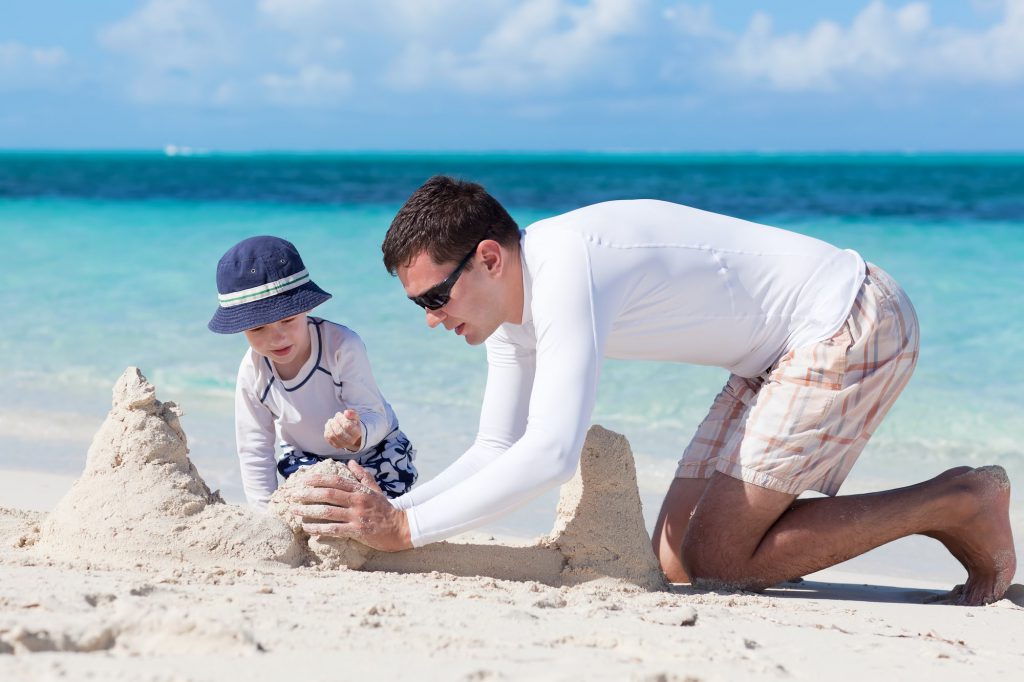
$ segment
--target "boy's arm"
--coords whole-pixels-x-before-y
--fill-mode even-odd
[[[277,489],[277,472],[275,460],[275,432],[273,415],[267,407],[261,403],[253,390],[254,373],[244,360],[236,382],[235,401],[235,425],[236,447],[239,460],[242,481],[248,505],[265,511],[271,495]]]
[[[383,440],[394,428],[387,406],[374,378],[365,346],[358,335],[348,330],[342,343],[335,351],[335,363],[333,371],[333,378],[336,384],[340,384],[340,396],[343,403],[358,414],[363,436],[359,449],[371,447]]]

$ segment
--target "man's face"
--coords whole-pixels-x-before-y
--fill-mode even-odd
[[[483,252],[489,251],[490,247],[482,249],[478,246],[477,252],[470,259],[472,270],[463,271],[451,290],[448,302],[437,310],[424,309],[427,325],[433,328],[440,324],[462,337],[471,345],[482,344],[503,322],[501,311],[500,282],[493,275],[493,259]],[[429,290],[448,278],[458,266],[458,262],[434,263],[425,251],[417,255],[407,267],[398,267],[397,274],[408,296],[417,296]]]

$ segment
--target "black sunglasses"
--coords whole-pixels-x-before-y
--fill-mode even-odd
[[[420,295],[407,297],[414,303],[424,309],[435,311],[446,305],[450,299],[451,291],[466,265],[475,254],[479,245],[484,240],[480,240],[473,248],[459,263],[450,275],[443,281],[431,287]]]

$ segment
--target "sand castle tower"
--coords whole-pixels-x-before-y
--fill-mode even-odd
[[[628,442],[624,436],[595,425],[590,428],[581,455],[581,462],[573,479],[562,487],[555,526],[543,544],[562,552],[566,562],[561,574],[562,582],[571,585],[605,577],[622,581],[649,590],[667,589],[667,583],[651,547],[650,537],[646,530],[637,486],[634,459]]]
[[[175,403],[158,401],[153,387],[136,367],[127,368],[113,388],[112,409],[91,443],[84,472],[42,525],[35,548],[49,554],[101,562],[139,556],[204,564],[227,558],[276,561],[295,566],[303,561],[305,551],[295,543],[290,529],[279,519],[255,513],[244,508],[224,504],[218,493],[211,492],[189,459],[186,438],[178,419],[180,412]]]

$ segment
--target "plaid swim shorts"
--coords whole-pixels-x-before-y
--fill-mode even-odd
[[[916,313],[907,295],[887,273],[868,263],[866,276],[845,324],[831,338],[790,351],[757,378],[730,377],[682,456],[675,474],[677,478],[710,478],[714,471],[766,488],[793,495],[810,489],[835,496],[863,448],[909,380],[918,359],[919,331]]]

